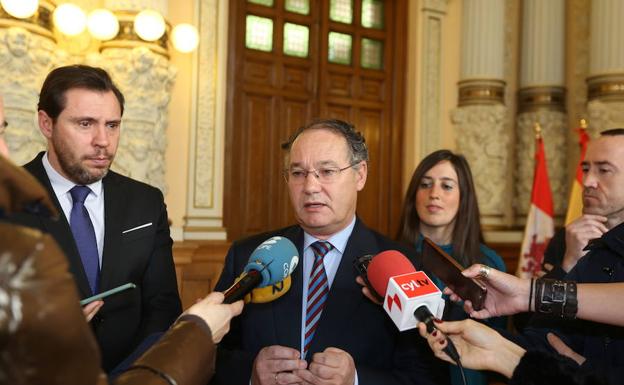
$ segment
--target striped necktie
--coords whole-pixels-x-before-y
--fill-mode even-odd
[[[304,357],[306,356],[316,329],[318,325],[323,308],[328,295],[329,289],[327,277],[323,262],[324,256],[334,247],[328,242],[317,241],[311,245],[314,255],[314,261],[309,281],[307,299],[305,332],[304,351]]]

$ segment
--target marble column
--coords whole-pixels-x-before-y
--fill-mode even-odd
[[[588,98],[589,132],[594,135],[603,130],[618,127],[624,127],[624,48],[620,39],[624,31],[624,24],[622,20],[624,16],[624,2],[617,0],[593,0],[591,3],[589,73],[587,80],[588,86]]]
[[[137,37],[133,29],[133,17],[143,9],[154,9],[167,18],[168,0],[106,0],[104,5],[116,14],[120,23],[120,31],[114,39],[102,42],[99,48],[100,54],[88,55],[85,59],[86,64],[99,66],[107,70],[126,98],[126,102],[123,120],[123,132],[113,169],[125,175],[157,187],[166,193],[165,176],[165,153],[167,144],[168,110],[172,87],[176,76],[176,71],[169,61],[168,39],[170,28],[168,24],[164,36],[155,42],[144,42]]]
[[[549,178],[553,195],[555,215],[560,216],[565,213],[567,201],[567,129],[567,116],[565,110],[565,70],[564,61],[565,5],[564,0],[524,0],[522,12],[522,45],[516,140],[516,163],[518,172],[515,176],[516,196],[515,205],[517,214],[526,215],[530,202],[534,168],[535,139],[534,126],[536,122],[540,124],[545,147]],[[522,218],[519,223],[525,223]]]
[[[9,15],[0,7],[0,90],[3,94],[6,118],[9,123],[5,134],[12,160],[19,165],[28,162],[39,152],[46,148],[46,140],[39,131],[37,121],[37,106],[39,91],[44,78],[51,69],[64,61],[64,53],[56,50],[56,42],[51,21],[51,15],[55,5],[48,1],[40,1],[39,10],[30,19],[16,19]]]
[[[509,146],[510,138],[506,125],[508,109],[504,104],[505,84],[504,80],[505,2],[498,0],[467,0],[463,2],[461,69],[458,106],[452,113],[452,119],[457,132],[457,148],[469,161],[474,177],[483,224],[495,227],[504,223],[509,211],[507,177],[510,158]]]

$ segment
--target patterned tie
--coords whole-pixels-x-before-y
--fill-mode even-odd
[[[328,295],[329,289],[327,277],[323,262],[324,256],[334,247],[328,242],[317,241],[311,245],[314,253],[314,261],[310,277],[308,289],[307,302],[305,331],[304,352],[304,357],[306,356],[315,332],[317,326],[326,300]]]
[[[88,186],[80,186],[76,185],[70,191],[73,202],[70,218],[70,225],[90,287],[93,294],[98,293],[99,275],[99,259],[95,232],[87,210],[84,204],[85,199],[91,191]]]

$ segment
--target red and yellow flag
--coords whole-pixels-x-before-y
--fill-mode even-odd
[[[582,201],[582,193],[583,189],[582,180],[582,163],[585,157],[587,146],[589,141],[589,137],[586,131],[587,125],[585,119],[581,119],[580,127],[576,130],[579,136],[580,156],[576,171],[575,179],[573,180],[570,192],[565,222],[566,227],[571,222],[578,218],[582,215],[583,202]]]
[[[544,146],[539,126],[540,125],[536,124],[536,145],[534,179],[532,188],[531,201],[526,223],[522,245],[516,275],[520,277],[527,278],[534,277],[540,272],[544,256],[544,252],[550,240],[554,234],[554,216],[553,201],[549,181]]]

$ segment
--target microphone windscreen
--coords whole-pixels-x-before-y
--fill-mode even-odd
[[[256,270],[261,272],[262,279],[260,283],[257,287],[263,287],[275,284],[283,280],[291,274],[297,266],[299,259],[298,251],[294,244],[288,239],[280,236],[275,236],[266,240],[255,249],[251,255],[247,264],[244,269],[245,273],[251,270]]]
[[[379,295],[384,296],[387,291],[388,283],[391,277],[415,272],[416,270],[408,258],[398,251],[394,250],[387,250],[376,255],[369,264],[367,270],[367,276],[373,288]]]
[[[284,280],[279,282],[275,284],[264,287],[259,287],[252,290],[245,298],[245,303],[265,303],[270,302],[277,299],[281,297],[288,292],[291,286],[291,276],[287,276]]]

